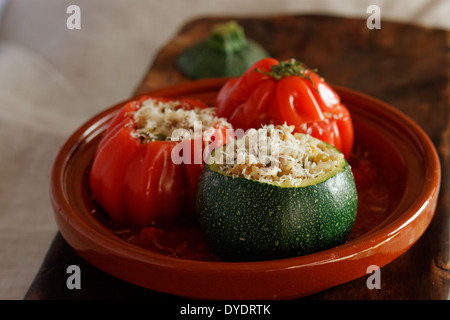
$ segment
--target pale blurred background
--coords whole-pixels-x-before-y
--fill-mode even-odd
[[[57,231],[49,198],[48,186],[52,162],[60,146],[76,128],[100,111],[131,96],[145,74],[157,52],[188,20],[207,15],[231,15],[242,16],[288,14],[323,14],[367,18],[366,8],[373,3],[380,7],[382,19],[450,30],[450,0],[236,0],[71,0],[0,0],[0,299],[22,299],[34,278]],[[67,7],[73,4],[81,8],[81,30],[70,30],[66,28]]]

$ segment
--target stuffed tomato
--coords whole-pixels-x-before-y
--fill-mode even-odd
[[[227,121],[216,116],[214,108],[210,108],[200,101],[189,99],[172,100],[163,98],[142,97],[124,105],[111,121],[96,151],[90,174],[90,186],[94,199],[106,212],[114,222],[139,226],[160,225],[172,224],[183,218],[189,219],[193,217],[196,185],[203,166],[203,152],[209,152],[226,141],[227,132],[231,127]]]
[[[338,95],[318,74],[300,62],[293,59],[281,62],[272,58],[264,58],[252,65],[241,77],[230,79],[221,89],[216,99],[217,114],[222,117],[226,117],[233,126],[245,130],[252,128],[258,128],[262,125],[269,124],[281,125],[285,123],[294,126],[296,132],[307,133],[334,146],[342,152],[348,160],[353,146],[353,126],[350,114],[347,108],[342,104]]]
[[[355,223],[357,207],[357,193],[352,172],[342,153],[332,146],[311,136],[300,133],[292,134],[293,127],[268,125],[256,130],[249,130],[247,134],[213,151],[200,177],[197,192],[197,214],[201,229],[211,251],[220,259],[226,261],[258,261],[288,258],[312,253],[345,243]]]

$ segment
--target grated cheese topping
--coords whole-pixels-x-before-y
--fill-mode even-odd
[[[285,125],[280,126],[266,125],[257,130],[253,129],[248,130],[244,136],[229,143],[215,150],[208,161],[218,172],[234,177],[240,177],[286,187],[296,187],[309,185],[319,180],[343,167],[345,163],[343,154],[333,147],[307,134],[293,133],[294,127]]]
[[[156,140],[169,141],[181,141],[187,139],[196,138],[199,133],[203,138],[205,143],[210,141],[214,131],[214,127],[219,127],[232,128],[231,124],[227,122],[225,118],[221,118],[216,115],[215,108],[197,108],[190,110],[182,109],[180,101],[162,101],[150,98],[143,102],[142,106],[134,113],[133,118],[136,123],[135,138],[139,138],[143,143]]]

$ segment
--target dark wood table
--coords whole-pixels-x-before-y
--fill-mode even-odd
[[[248,37],[262,44],[273,57],[280,59],[296,58],[317,69],[329,83],[343,86],[369,94],[394,106],[415,120],[428,134],[439,152],[442,168],[442,184],[436,213],[429,227],[420,239],[405,253],[381,269],[381,289],[369,290],[366,285],[367,276],[301,299],[306,300],[341,299],[410,299],[442,300],[450,298],[450,233],[449,155],[450,131],[450,35],[448,31],[386,21],[382,21],[381,29],[368,30],[365,20],[312,15],[266,17],[241,17],[236,19],[243,27]],[[24,299],[163,299],[167,301],[176,301],[182,298],[141,288],[113,277],[94,267],[81,258],[58,233]],[[175,67],[174,60],[183,49],[205,37],[214,23],[233,19],[233,17],[206,17],[188,22],[159,52],[135,93],[140,95],[148,91],[188,80]],[[69,290],[66,285],[68,265],[77,264],[82,271],[81,290]]]

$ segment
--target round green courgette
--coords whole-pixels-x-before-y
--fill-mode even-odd
[[[176,63],[178,67],[184,74],[193,79],[209,78],[216,77],[235,77],[239,76],[244,72],[255,62],[261,59],[269,56],[266,50],[261,46],[255,42],[246,38],[243,29],[234,20],[226,23],[221,23],[214,25],[208,38],[193,45],[184,50],[177,58]]]
[[[247,178],[231,176],[222,172],[217,164],[209,163],[204,167],[198,183],[196,206],[198,219],[202,232],[211,251],[222,261],[258,261],[288,258],[309,254],[333,247],[346,242],[354,224],[357,208],[357,194],[352,171],[343,156],[341,161],[336,169],[320,176],[298,187],[276,185]]]

